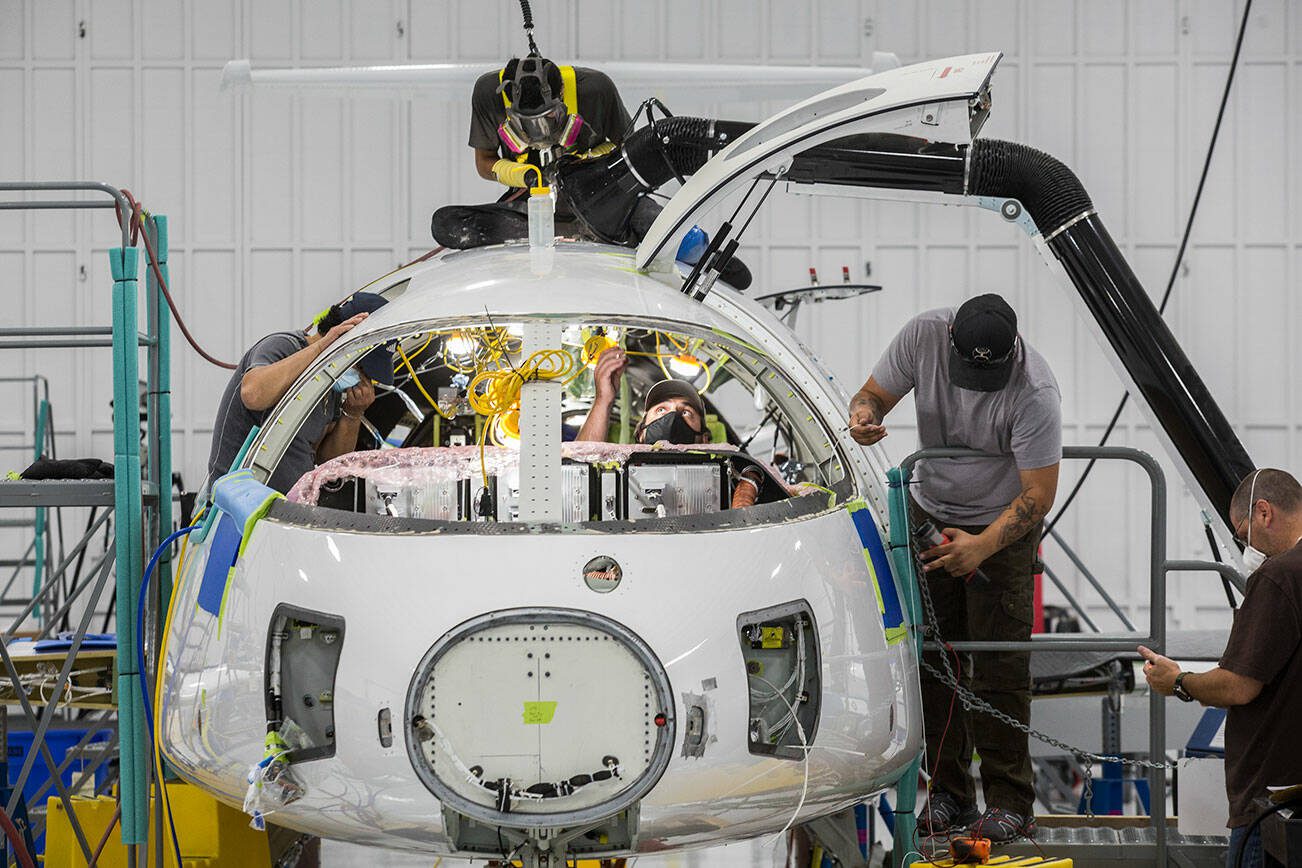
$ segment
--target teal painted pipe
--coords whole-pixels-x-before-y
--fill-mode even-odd
[[[910,548],[907,486],[909,479],[899,467],[888,470],[891,556],[893,560],[895,574],[903,580],[910,630],[914,639],[917,658],[921,660],[923,636],[921,626],[921,604],[916,567]],[[904,806],[914,806],[917,802],[917,784],[921,763],[921,752],[909,765],[896,784],[896,791],[893,865],[908,868],[916,861],[909,856],[914,853],[913,842],[916,836],[917,820],[916,813]]]
[[[34,572],[32,597],[38,596],[41,590],[44,576],[47,517],[46,507],[36,508],[34,526]],[[33,461],[38,461],[42,456],[50,410],[49,402],[41,398],[36,408],[34,451]],[[41,625],[43,618],[42,607],[38,606],[34,612],[37,625]]]
[[[148,831],[148,801],[145,746],[140,692],[138,688],[134,616],[143,567],[141,472],[139,445],[140,414],[138,388],[138,251],[133,248],[116,248],[109,251],[113,281],[112,299],[114,426],[117,660],[119,675],[119,736],[121,812],[121,841],[128,846],[145,844]]]
[[[158,538],[154,544],[156,548],[171,531],[171,488],[172,472],[171,429],[172,423],[170,361],[170,318],[167,305],[160,286],[153,285],[152,289],[158,313],[156,325],[157,381],[152,387],[157,393],[158,442],[150,445],[157,450],[160,494],[159,505],[160,518]],[[155,247],[160,271],[170,287],[171,279],[168,264],[168,218],[157,214],[150,221],[155,233]],[[170,597],[172,584],[171,551],[169,546],[158,566],[161,607],[158,623],[161,627]],[[156,284],[151,272],[147,272],[148,284]]]

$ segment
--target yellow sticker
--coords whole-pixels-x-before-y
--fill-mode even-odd
[[[523,723],[527,725],[544,725],[552,722],[557,705],[556,701],[525,701],[523,705]]]
[[[761,649],[779,649],[783,647],[784,631],[782,627],[762,627],[761,640]]]

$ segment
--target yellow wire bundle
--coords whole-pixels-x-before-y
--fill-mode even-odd
[[[482,479],[484,486],[488,484],[484,448],[490,431],[498,416],[511,411],[518,411],[521,391],[525,383],[533,381],[563,380],[566,384],[582,370],[571,353],[559,349],[536,350],[516,368],[481,370],[470,382],[467,395],[469,403],[475,412],[485,417],[484,434],[479,437]]]
[[[522,387],[525,383],[540,380],[547,381],[567,378],[575,372],[576,364],[574,356],[560,349],[545,349],[534,352],[516,368],[481,370],[470,382],[467,397],[472,408],[479,414],[490,417],[512,408],[518,403]]]

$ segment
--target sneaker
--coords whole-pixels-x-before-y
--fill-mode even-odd
[[[955,828],[962,828],[976,821],[979,815],[975,804],[964,804],[955,796],[945,790],[937,788],[924,800],[924,812],[921,826],[929,835],[941,835]]]
[[[1033,815],[1023,815],[1000,808],[988,808],[980,817],[967,828],[971,835],[987,838],[993,843],[1006,843],[1024,837],[1033,839],[1038,829]]]

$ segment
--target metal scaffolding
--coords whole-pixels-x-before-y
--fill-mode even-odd
[[[1129,632],[1103,634],[1090,622],[1091,633],[1068,637],[1061,634],[1039,636],[1027,641],[953,641],[944,646],[956,652],[1004,651],[1108,651],[1133,654],[1140,643],[1162,654],[1168,651],[1167,608],[1167,576],[1174,572],[1213,572],[1243,590],[1243,578],[1228,565],[1216,562],[1170,559],[1167,552],[1167,484],[1160,464],[1150,454],[1128,447],[1067,446],[1062,451],[1063,460],[1113,460],[1133,463],[1146,473],[1150,488],[1149,621],[1146,632],[1136,630],[1098,580],[1083,567],[1075,553],[1064,545],[1065,552],[1111,609],[1120,617]],[[1149,737],[1147,770],[1150,799],[1148,828],[1123,843],[1114,835],[1111,843],[1129,845],[1130,855],[1149,864],[1166,865],[1176,852],[1222,847],[1223,840],[1172,834],[1166,815],[1166,717],[1165,696],[1150,690],[1148,706]],[[995,456],[964,448],[932,447],[914,452],[888,473],[891,491],[891,541],[896,569],[904,579],[909,614],[919,658],[924,650],[942,649],[935,641],[924,641],[925,621],[917,570],[911,554],[907,486],[911,483],[914,468],[920,461]],[[919,763],[916,759],[897,784],[898,814],[895,857],[897,865],[908,866],[916,819],[907,806],[915,803]],[[1103,821],[1076,829],[1045,830],[1036,841],[1059,852],[1070,851],[1077,859],[1100,843],[1096,834]],[[1067,593],[1072,608],[1085,618],[1085,610]],[[1022,853],[1021,844],[1001,848],[1003,853]],[[1066,594],[1066,588],[1054,578],[1055,585]],[[1123,762],[1119,756],[1102,762]]]
[[[80,540],[56,560],[42,568],[33,594],[0,639],[0,655],[9,683],[0,682],[0,703],[18,704],[34,738],[5,809],[13,815],[38,754],[51,772],[50,786],[56,789],[82,853],[89,863],[92,850],[71,803],[71,796],[117,749],[122,839],[130,866],[136,865],[139,845],[148,841],[150,776],[137,658],[135,613],[145,559],[171,529],[171,498],[169,327],[161,288],[148,268],[144,291],[146,331],[139,331],[138,253],[131,235],[132,208],[122,190],[101,182],[0,182],[0,194],[88,194],[94,198],[34,199],[17,197],[0,202],[0,210],[115,209],[121,229],[121,246],[108,251],[113,284],[110,325],[0,328],[0,349],[26,349],[112,347],[113,372],[114,480],[0,481],[0,508],[37,509],[38,540],[46,509],[89,506],[93,513]],[[78,748],[86,748],[101,729],[113,727],[112,707],[116,706],[116,733],[70,790],[61,776],[78,751],[71,751],[63,764],[55,764],[45,738],[59,710],[75,705],[73,674],[92,653],[82,649],[111,573],[115,574],[116,649],[112,667],[116,681],[109,701],[86,722],[88,730]],[[61,655],[58,673],[31,696],[28,661],[8,644],[31,614],[42,613],[37,638],[49,637],[79,601],[84,607]],[[150,215],[142,227],[154,244],[160,273],[167,279],[167,218]],[[82,574],[89,544],[111,521],[112,541]],[[170,564],[164,556],[155,590],[170,586]],[[145,404],[144,455],[142,459],[141,406],[142,385]],[[41,419],[48,419],[48,400],[44,417],[37,410],[38,446],[42,443]],[[159,612],[155,591],[152,612]]]

